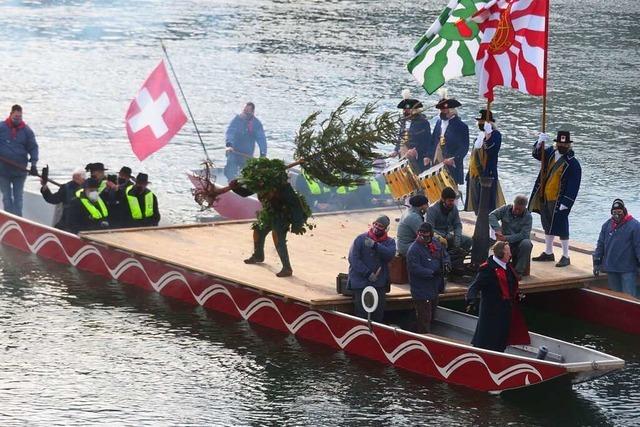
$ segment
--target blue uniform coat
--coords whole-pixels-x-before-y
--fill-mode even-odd
[[[602,226],[593,256],[594,262],[601,265],[604,272],[624,273],[637,271],[640,266],[640,222],[634,219],[632,219],[619,226],[614,230],[611,228],[612,219],[608,219]]]
[[[453,157],[455,160],[455,168],[447,167],[451,175],[458,184],[464,184],[464,165],[463,161],[469,150],[469,128],[457,115],[450,119],[447,127],[445,131],[445,145],[443,149],[443,154],[444,158],[449,158]],[[427,154],[429,158],[433,159],[440,136],[442,120],[439,118],[434,127],[431,144],[429,146],[429,151]]]
[[[421,170],[417,171],[421,173],[424,168],[424,163],[423,159],[427,156],[431,139],[431,131],[430,124],[426,117],[422,114],[415,115],[417,116],[412,117],[409,129],[409,136],[407,144],[406,143],[408,149],[415,148],[417,151],[417,164]],[[396,151],[399,151],[401,143],[403,145],[403,136],[405,129],[406,120],[403,117],[400,121],[398,139],[396,146]]]
[[[569,236],[569,229],[568,216],[577,197],[581,181],[581,165],[575,157],[573,150],[569,150],[569,152],[560,158],[558,162],[565,161],[567,164],[563,171],[561,178],[561,183],[559,195],[556,201],[550,229],[547,234],[557,236]],[[535,182],[529,204],[529,211],[540,213],[542,207],[538,202],[543,199],[544,189],[541,189],[541,174],[539,173]],[[545,149],[545,159],[548,165],[555,155],[555,148],[550,147]],[[542,151],[534,146],[532,154],[535,159],[541,160]],[[560,210],[561,205],[564,205],[567,209]]]
[[[435,239],[432,241],[436,248],[436,252],[432,254],[430,249],[423,243],[418,241],[414,241],[409,248],[407,255],[407,268],[412,298],[416,300],[434,300],[444,291],[445,283],[443,274],[444,264],[449,264],[450,262],[448,253],[438,241]]]
[[[367,286],[371,285],[377,288],[381,288],[386,287],[389,282],[389,263],[395,255],[396,249],[395,239],[389,238],[381,242],[378,242],[371,248],[365,246],[364,241],[368,237],[368,233],[364,233],[356,237],[350,249],[348,258],[349,264],[349,280],[351,289],[363,289]],[[382,266],[376,282],[369,282],[368,278],[371,273],[375,273]]]

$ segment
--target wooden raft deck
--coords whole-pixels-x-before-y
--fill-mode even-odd
[[[246,265],[241,261],[251,255],[253,246],[249,221],[235,221],[207,224],[85,233],[80,236],[86,240],[157,260],[182,268],[203,273],[231,282],[304,303],[313,307],[348,311],[352,309],[351,298],[337,294],[335,290],[336,274],[348,271],[347,255],[354,237],[368,229],[368,225],[380,214],[387,214],[392,220],[390,235],[394,237],[401,212],[398,208],[345,212],[334,214],[318,215],[314,219],[317,228],[303,236],[289,235],[288,244],[294,276],[289,278],[279,278],[274,275],[282,267],[270,237],[266,239],[264,264]],[[579,252],[571,251],[571,266],[557,269],[552,262],[532,263],[531,276],[524,278],[522,288],[524,292],[538,292],[581,287],[593,282],[591,258],[586,247],[578,247]],[[389,308],[409,306],[411,299],[408,285],[393,284],[387,298]],[[441,299],[463,299],[467,286],[449,282]],[[473,215],[463,214],[465,234],[473,235]],[[539,254],[544,246],[542,242],[534,242],[533,255]],[[560,248],[555,248],[556,255],[560,254]]]

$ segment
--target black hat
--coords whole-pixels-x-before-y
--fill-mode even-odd
[[[427,233],[433,232],[433,229],[432,224],[425,222],[423,222],[420,226],[418,230],[418,232],[429,232]]]
[[[99,188],[100,184],[100,181],[94,178],[89,178],[85,180],[84,188]]]
[[[409,204],[414,207],[419,207],[429,203],[428,202],[427,198],[423,195],[418,194],[420,195],[415,195],[410,198],[409,200]]]
[[[628,212],[622,199],[615,199],[612,204],[611,210],[611,214],[612,213],[614,209],[619,209],[623,210],[623,214],[626,216]]]
[[[85,167],[85,171],[88,172],[91,170],[93,163],[88,163]]]
[[[411,109],[422,108],[423,104],[419,100],[415,99],[403,99],[397,106],[397,108],[402,109]]]
[[[570,132],[568,131],[558,131],[557,134],[556,139],[555,137],[554,142],[565,143],[569,144],[573,142],[571,141],[570,136]]]
[[[148,180],[148,175],[144,173],[139,173],[136,177],[136,184],[146,184],[150,183]]]
[[[119,173],[122,174],[129,176],[133,175],[132,174],[132,169],[126,166],[124,166],[120,169]]]
[[[454,199],[457,197],[457,193],[456,192],[453,188],[449,187],[447,187],[443,189],[441,193],[441,197],[443,200],[450,199]]]
[[[481,120],[493,122],[495,123],[492,112],[490,111],[488,111],[488,113],[486,109],[482,109],[478,112],[480,113],[480,117],[477,117],[476,120]],[[487,118],[487,112],[488,114],[488,121]]]
[[[435,105],[435,109],[439,109],[456,108],[461,106],[462,104],[458,101],[454,99],[451,99],[443,98]]]
[[[386,228],[390,226],[390,221],[389,217],[385,215],[381,215],[374,221],[382,225]]]
[[[105,168],[103,163],[97,162],[99,163],[90,163],[86,166],[86,170],[87,170],[90,172],[98,171],[102,171],[109,170]]]

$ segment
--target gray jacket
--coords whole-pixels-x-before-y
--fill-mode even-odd
[[[514,216],[512,210],[513,206],[511,203],[496,209],[489,214],[489,224],[494,231],[501,231],[508,243],[516,243],[525,239],[529,239],[532,228],[532,215],[526,208],[521,216]]]
[[[406,256],[409,246],[416,240],[418,229],[424,221],[423,215],[418,207],[411,207],[402,214],[397,231],[397,250],[400,255]]]
[[[441,201],[429,207],[426,214],[426,222],[432,224],[434,231],[434,233],[446,238],[449,233],[453,233],[456,240],[460,239],[462,235],[462,223],[460,219],[458,208],[454,206],[451,211],[444,212],[442,208],[442,203]]]

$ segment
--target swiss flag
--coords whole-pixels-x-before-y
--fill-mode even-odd
[[[127,133],[134,153],[142,161],[153,153],[166,145],[188,120],[182,109],[168,75],[164,62],[162,60],[149,76],[136,96],[131,103],[125,117]]]

